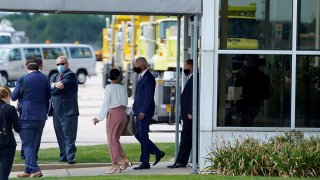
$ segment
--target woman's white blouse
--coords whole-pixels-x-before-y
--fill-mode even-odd
[[[117,107],[122,106],[126,107],[128,103],[128,99],[127,90],[123,85],[119,84],[107,84],[105,88],[105,94],[103,104],[100,110],[100,112],[97,118],[97,119],[101,121],[105,119],[108,112],[110,108],[114,108]]]

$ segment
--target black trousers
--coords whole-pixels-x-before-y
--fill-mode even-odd
[[[0,179],[3,180],[8,180],[9,175],[11,171],[12,166],[15,154],[16,148],[17,147],[10,147],[6,148],[0,149]]]
[[[189,158],[192,148],[192,120],[188,121],[185,121],[184,120],[181,134],[181,138],[180,145],[178,155],[176,159],[176,163],[180,163],[186,165],[188,162]]]

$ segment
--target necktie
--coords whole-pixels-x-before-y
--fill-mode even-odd
[[[59,73],[58,77],[58,81],[61,81],[62,79],[62,75],[63,77],[62,73]]]

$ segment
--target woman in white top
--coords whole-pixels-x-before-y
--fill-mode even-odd
[[[117,69],[112,69],[109,74],[110,79],[113,83],[106,85],[105,90],[105,95],[103,104],[100,111],[99,115],[92,120],[95,126],[100,121],[104,120],[107,115],[107,121],[106,125],[107,135],[109,147],[109,152],[111,156],[112,162],[113,164],[110,170],[105,173],[107,174],[111,174],[118,170],[121,172],[121,170],[125,169],[133,164],[129,161],[123,150],[119,141],[121,135],[126,125],[127,120],[126,109],[128,102],[127,90],[123,85],[119,84],[120,78],[120,71]],[[122,164],[120,168],[119,163],[120,157]]]

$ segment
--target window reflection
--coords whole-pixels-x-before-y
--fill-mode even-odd
[[[282,49],[284,50],[291,49],[292,35],[292,0],[241,0],[243,1],[235,0],[220,0],[220,5],[219,42],[220,49]]]
[[[320,43],[319,39],[320,35],[320,0],[309,0],[301,1],[302,0],[298,1],[298,36],[297,40],[298,46],[297,44],[298,49],[303,50],[319,50],[320,48]]]
[[[320,127],[320,113],[319,109],[320,105],[320,56],[299,56],[297,62],[297,75],[296,98],[296,127]]]
[[[254,39],[258,39],[257,30],[256,20],[252,19],[245,19],[229,18],[228,21],[228,37],[231,38],[241,38]],[[241,29],[241,31],[238,30]]]
[[[219,83],[218,106],[218,126],[231,126],[254,127],[282,127],[290,125],[290,101],[291,76],[290,72],[291,66],[291,60],[290,56],[276,55],[271,56],[255,55],[219,55]]]

